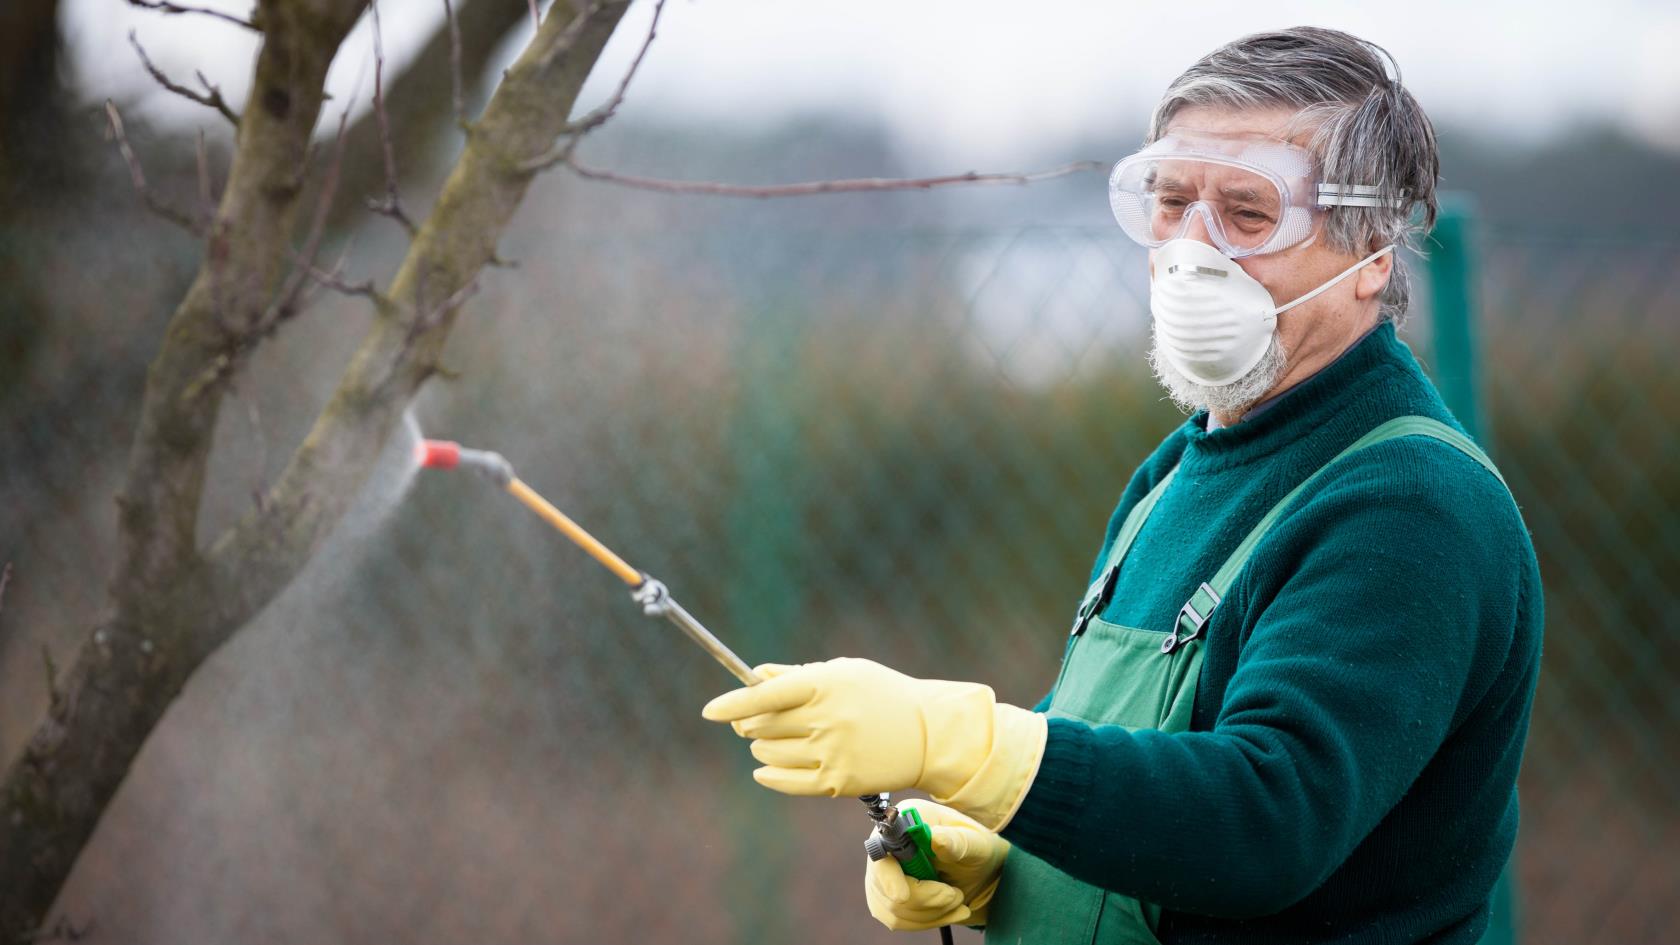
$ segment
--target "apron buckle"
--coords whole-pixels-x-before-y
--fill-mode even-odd
[[[1221,596],[1206,582],[1202,582],[1196,594],[1205,595],[1209,602],[1205,613],[1199,612],[1194,607],[1196,595],[1184,604],[1177,619],[1174,629],[1163,643],[1162,652],[1171,653],[1181,645],[1198,637],[1206,623],[1221,600]]]
[[[1083,633],[1089,622],[1107,601],[1117,581],[1118,565],[1112,565],[1104,573],[1088,590],[1078,610],[1069,636],[1078,637]]]

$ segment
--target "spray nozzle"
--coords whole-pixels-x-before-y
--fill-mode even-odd
[[[465,468],[485,477],[497,485],[505,487],[514,479],[512,465],[499,453],[462,447],[458,442],[426,439],[416,444],[415,457],[420,467],[443,469]]]

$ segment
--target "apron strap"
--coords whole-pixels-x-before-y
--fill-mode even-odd
[[[1261,541],[1293,501],[1339,460],[1366,447],[1405,436],[1426,436],[1448,444],[1476,461],[1509,488],[1491,459],[1466,435],[1435,419],[1419,416],[1402,416],[1381,424],[1337,454],[1281,499],[1254,527],[1210,580],[1202,583],[1181,610],[1174,629],[1161,647],[1166,653],[1197,637]]]
[[[1120,564],[1142,528],[1145,521],[1176,474],[1178,468],[1176,464],[1129,512],[1111,546],[1099,575],[1087,589],[1078,609],[1071,634],[1076,637],[1082,632],[1092,616],[1102,609],[1116,581]]]

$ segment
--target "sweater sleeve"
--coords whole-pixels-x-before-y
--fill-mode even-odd
[[[1210,630],[1247,636],[1212,730],[1167,734],[1053,718],[1039,772],[1004,837],[1078,879],[1182,911],[1229,918],[1280,912],[1318,887],[1397,803],[1451,731],[1475,705],[1510,649],[1526,536],[1504,487],[1470,461],[1432,455],[1427,476],[1407,473],[1418,468],[1415,443],[1374,446],[1291,512],[1265,539]]]

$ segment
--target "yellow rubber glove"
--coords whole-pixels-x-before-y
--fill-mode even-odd
[[[799,666],[763,665],[755,670],[767,681],[723,694],[705,705],[702,715],[711,721],[730,722],[739,735],[753,739],[751,754],[765,765],[753,773],[758,783],[786,794],[840,796],[918,788],[997,831],[1011,818],[1037,770],[1047,735],[1045,716],[996,701],[991,687],[970,683],[915,679],[868,660],[844,658]]]
[[[871,915],[891,930],[918,931],[954,924],[985,925],[988,905],[996,891],[1003,863],[1011,844],[976,822],[952,808],[917,799],[899,803],[900,810],[915,807],[931,828],[934,862],[942,882],[922,881],[906,875],[894,857],[868,862],[865,880],[866,901]]]

